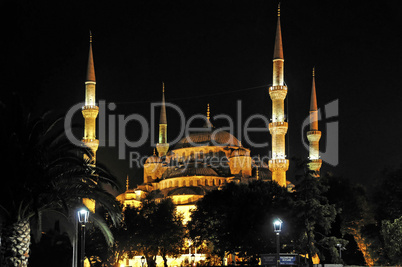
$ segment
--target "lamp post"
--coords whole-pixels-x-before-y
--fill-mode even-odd
[[[80,265],[82,267],[84,267],[85,251],[85,226],[88,221],[89,215],[89,211],[85,208],[83,208],[78,211],[78,220],[81,225],[81,246]]]
[[[276,266],[279,267],[280,265],[280,234],[282,225],[282,221],[278,218],[273,222],[274,230],[275,234],[276,232],[276,243],[277,247],[276,256]]]
[[[143,255],[141,258],[141,263],[142,267],[144,267],[145,259],[145,258]]]
[[[342,261],[342,256],[341,251],[346,249],[344,248],[346,247],[341,246],[343,245],[339,243],[336,245],[339,249],[339,255],[341,263]]]

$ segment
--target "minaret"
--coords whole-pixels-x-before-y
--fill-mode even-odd
[[[162,157],[166,155],[168,151],[169,147],[169,143],[167,143],[167,121],[166,116],[165,95],[165,88],[164,83],[162,83],[163,87],[162,98],[162,103],[160,116],[159,129],[159,142],[156,146],[159,156],[160,157]]]
[[[96,154],[99,144],[99,140],[96,139],[96,119],[98,115],[99,109],[95,102],[95,90],[96,84],[94,66],[92,47],[92,34],[90,33],[89,55],[88,60],[87,73],[85,85],[85,104],[82,108],[82,113],[85,120],[84,136],[82,142],[93,151],[93,157],[89,160],[91,165],[96,165]],[[90,199],[83,199],[83,203],[87,206],[87,208],[93,212],[95,212],[95,201]]]
[[[307,137],[309,142],[309,161],[308,166],[309,170],[315,172],[317,177],[319,176],[319,172],[322,164],[322,160],[320,159],[319,152],[319,141],[321,137],[321,131],[318,130],[318,118],[317,101],[316,97],[315,74],[315,70],[313,67],[312,82],[311,98],[310,105],[310,129],[307,133]]]
[[[277,182],[281,186],[286,187],[286,172],[289,166],[289,162],[286,158],[285,149],[285,138],[288,128],[288,124],[285,120],[284,107],[284,103],[287,93],[287,88],[284,84],[284,62],[281,31],[280,20],[280,5],[278,5],[278,14],[276,34],[273,62],[273,82],[269,90],[270,97],[272,101],[272,121],[269,125],[269,130],[272,136],[272,156],[269,162],[269,168],[272,173],[272,180]]]
[[[90,33],[89,55],[88,60],[87,73],[85,85],[85,104],[82,109],[82,113],[85,120],[85,125],[84,136],[82,141],[92,150],[93,156],[91,160],[91,164],[96,164],[96,152],[98,148],[99,144],[99,140],[96,139],[96,119],[98,115],[99,109],[95,102],[96,99],[95,94],[95,90],[96,84],[94,66],[92,47],[92,36]]]

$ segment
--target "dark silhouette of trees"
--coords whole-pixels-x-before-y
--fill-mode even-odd
[[[311,266],[313,256],[317,255],[323,260],[325,252],[329,255],[332,261],[339,261],[338,249],[336,245],[339,243],[345,246],[347,241],[339,237],[331,235],[331,229],[338,211],[334,205],[329,203],[324,194],[328,189],[317,177],[313,177],[310,173],[306,173],[297,186],[295,192],[291,193],[274,182],[255,181],[248,184],[240,184],[230,183],[221,189],[210,192],[198,202],[196,210],[192,213],[191,220],[188,225],[191,238],[199,245],[204,243],[212,250],[212,254],[222,257],[228,253],[235,253],[251,263],[262,253],[275,253],[275,242],[272,222],[278,216],[283,222],[283,228],[281,234],[281,252],[295,252],[308,255]]]
[[[191,216],[191,220],[188,224],[191,237],[199,247],[205,241],[210,249],[212,254],[224,257],[226,253],[236,253],[246,259],[250,262],[255,263],[259,254],[264,253],[275,252],[275,242],[272,223],[275,217],[279,217],[285,222],[282,237],[282,243],[290,245],[283,248],[283,252],[292,249],[288,237],[290,228],[285,226],[290,219],[290,215],[292,199],[290,193],[276,183],[270,182],[255,181],[248,184],[241,184],[229,183],[220,190],[216,190],[209,193],[197,203],[197,207]]]
[[[362,186],[354,183],[349,179],[342,177],[335,176],[330,173],[327,173],[320,178],[322,182],[329,189],[324,193],[330,204],[334,204],[339,212],[337,213],[335,222],[331,230],[331,234],[345,239],[349,241],[345,251],[342,252],[342,261],[348,264],[359,265],[366,265],[364,256],[369,257],[361,252],[366,249],[362,241],[361,229],[370,218],[370,211],[366,193],[366,189]],[[368,258],[367,262],[371,262]]]
[[[327,251],[331,255],[332,261],[340,261],[338,251],[336,245],[339,244],[346,245],[347,241],[329,234],[338,212],[334,204],[329,204],[328,200],[324,194],[329,188],[322,183],[321,179],[317,178],[312,172],[307,172],[301,179],[301,181],[296,185],[294,194],[295,200],[293,208],[293,226],[297,229],[295,239],[297,251],[302,254],[307,254],[309,265],[313,266],[312,258],[317,254],[321,260],[325,260],[324,252]]]
[[[401,246],[395,246],[397,239],[398,241],[399,233],[393,231],[400,228],[400,219],[402,216],[402,165],[397,170],[385,170],[377,180],[377,182],[370,198],[371,210],[371,219],[366,221],[366,223],[362,229],[362,233],[365,243],[368,247],[368,251],[375,265],[400,265],[400,257],[396,257],[401,250]]]
[[[383,239],[384,243],[384,250],[386,254],[387,258],[391,264],[394,264],[400,266],[402,263],[402,216],[393,221],[385,220],[382,222],[381,231],[381,235]]]
[[[67,139],[63,128],[57,128],[62,119],[50,119],[45,115],[33,118],[29,113],[25,112],[24,107],[18,100],[7,105],[3,104],[0,108],[0,121],[1,125],[0,136],[2,150],[0,161],[2,169],[8,171],[7,182],[0,187],[0,214],[2,243],[1,241],[2,262],[10,266],[26,266],[28,261],[32,221],[37,220],[42,212],[55,211],[62,213],[67,217],[73,212],[82,198],[89,198],[95,200],[108,211],[113,222],[117,223],[121,215],[119,204],[114,197],[101,188],[101,183],[108,183],[115,185],[115,178],[104,168],[99,165],[93,167],[84,159],[84,155],[90,157],[92,152],[84,146],[76,146]],[[111,232],[106,228],[102,228],[106,234]],[[102,221],[98,220],[96,224],[103,226]],[[114,242],[110,235],[107,241]]]
[[[34,242],[31,245],[32,254],[29,261],[29,267],[51,267],[56,265],[62,267],[71,267],[71,262],[72,248],[69,237],[66,232],[61,233],[59,225],[59,221],[56,221],[54,229],[49,231],[42,235],[39,242]]]
[[[144,255],[148,266],[152,267],[156,266],[155,260],[158,254],[164,259],[165,266],[167,266],[167,257],[171,256],[175,257],[181,254],[186,234],[186,230],[182,221],[182,215],[177,213],[174,205],[171,199],[164,199],[160,202],[150,199],[146,199],[141,208],[127,207],[124,212],[124,224],[122,228],[116,229],[116,235],[115,254],[120,258],[133,256],[134,254],[139,255]]]

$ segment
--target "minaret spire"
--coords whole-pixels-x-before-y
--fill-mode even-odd
[[[284,59],[283,55],[282,38],[281,32],[280,15],[280,4],[279,2],[278,7],[277,25],[275,42],[274,51],[274,59]]]
[[[160,124],[167,124],[166,112],[165,97],[165,85],[163,81],[162,84],[162,101],[160,117]]]
[[[321,131],[318,130],[318,118],[317,99],[316,95],[315,72],[315,68],[313,68],[312,79],[311,99],[310,104],[310,131],[307,132],[307,136],[309,143],[309,159],[308,168],[315,173],[315,176],[319,177],[319,172],[322,164],[322,160],[320,159],[319,152],[319,141],[321,137]]]
[[[95,76],[93,55],[92,46],[92,35],[90,31],[88,64],[87,69],[87,73],[85,85],[85,104],[82,108],[82,112],[85,122],[84,135],[82,141],[86,146],[92,150],[93,154],[89,161],[91,165],[96,165],[96,154],[99,145],[99,141],[96,137],[96,119],[99,112],[99,108],[96,104],[96,83]],[[82,199],[87,208],[93,212],[95,211],[95,201],[90,199]]]
[[[310,99],[310,112],[313,111],[317,111],[317,106],[316,93],[315,76],[315,69],[313,66],[312,77],[313,77],[312,82],[311,101]]]
[[[89,82],[89,81],[94,82],[96,82],[95,76],[94,65],[93,55],[92,46],[92,34],[90,30],[90,36],[89,53],[88,59],[87,72],[86,81]]]
[[[169,147],[169,143],[167,143],[167,118],[166,114],[165,95],[165,85],[162,81],[162,100],[160,117],[159,128],[159,142],[156,146],[156,147],[158,151],[159,157],[165,156],[168,151]]]
[[[269,125],[269,129],[272,137],[272,152],[271,159],[269,162],[269,168],[272,173],[272,180],[277,182],[281,186],[286,187],[286,172],[289,166],[289,162],[286,158],[285,149],[286,151],[285,138],[289,124],[285,122],[284,103],[287,93],[287,87],[284,83],[284,60],[282,42],[282,38],[280,20],[280,3],[278,6],[278,13],[276,35],[274,48],[273,65],[273,80],[272,85],[269,89],[270,97],[272,101],[272,121]]]

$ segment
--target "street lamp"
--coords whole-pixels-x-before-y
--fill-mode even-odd
[[[143,255],[141,258],[141,263],[142,267],[144,267],[145,259],[145,258]]]
[[[280,234],[282,225],[282,221],[278,218],[273,222],[274,230],[275,234],[276,232],[276,242],[277,246],[276,257],[277,263],[276,261],[276,266],[279,267],[280,265]]]
[[[85,208],[83,208],[78,211],[78,220],[81,225],[81,258],[80,256],[81,261],[80,266],[83,267],[84,267],[85,251],[85,225],[88,221],[89,215],[89,211]]]
[[[342,244],[338,243],[336,246],[339,248],[339,256],[342,263],[342,256],[341,251],[347,249],[343,247]]]

